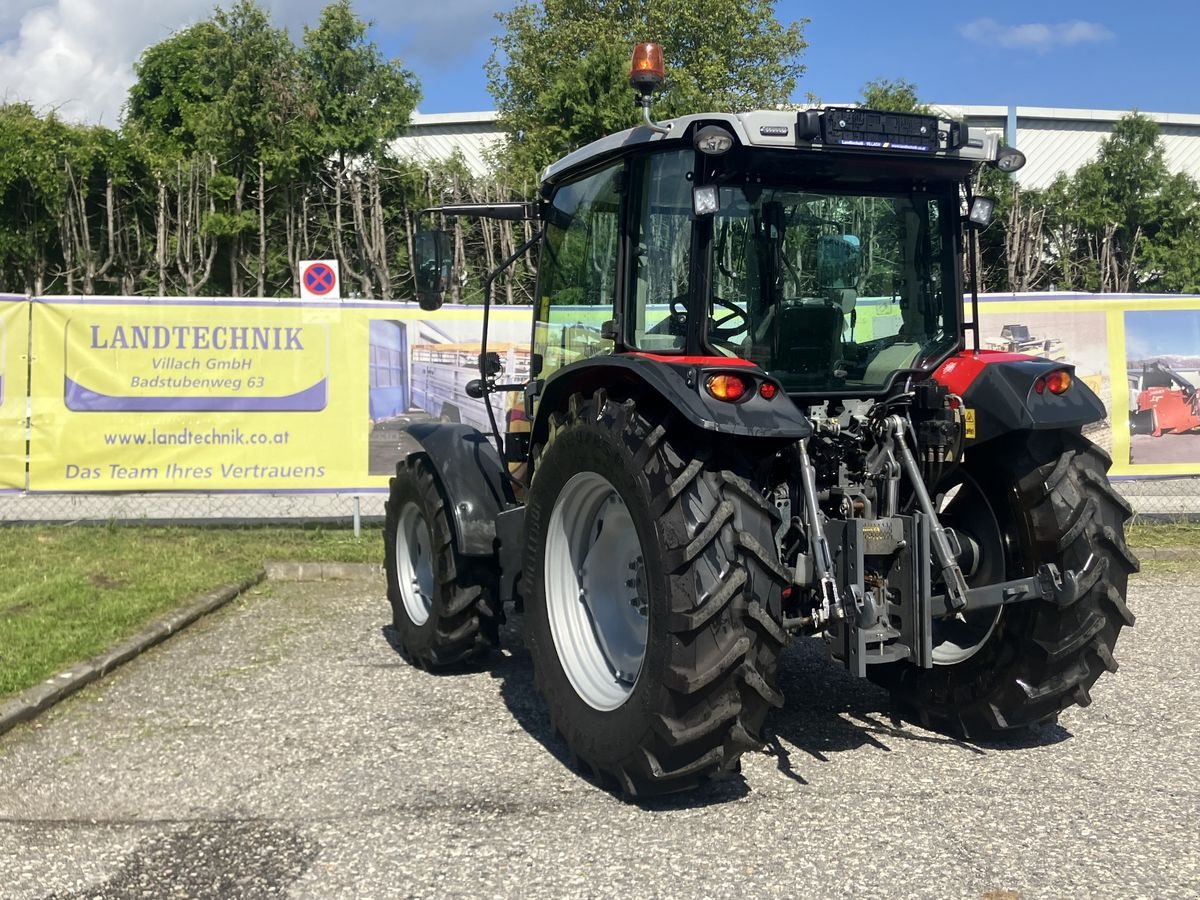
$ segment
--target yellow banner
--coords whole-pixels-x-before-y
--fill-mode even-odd
[[[30,490],[40,491],[384,491],[397,463],[413,447],[403,432],[415,420],[460,422],[490,431],[484,402],[467,396],[466,384],[476,377],[482,314],[478,307],[448,307],[434,314],[400,303],[309,304],[300,302],[38,298],[32,302]],[[1109,409],[1109,419],[1086,428],[1084,434],[1113,454],[1113,474],[1134,477],[1200,475],[1200,297],[1064,295],[993,296],[980,299],[980,347],[1027,354],[1072,363]],[[26,334],[30,302],[0,300],[3,396],[0,400],[0,490],[24,486]],[[501,382],[522,383],[529,376],[530,308],[493,309],[489,348],[501,356]],[[887,308],[870,321],[873,338],[887,334]],[[493,397],[501,427],[510,397]]]
[[[449,309],[432,315],[407,304],[376,303],[343,306],[271,301],[153,301],[47,298],[33,302],[31,491],[333,491],[385,489],[397,462],[411,446],[404,443],[403,428],[413,420],[438,419],[487,426],[482,403],[466,396],[465,385],[475,373],[481,323],[478,309]],[[515,323],[528,340],[529,310],[511,310],[495,318],[497,340]],[[501,343],[514,377],[518,353]]]
[[[0,297],[0,491],[25,488],[27,366],[29,302],[26,298]]]

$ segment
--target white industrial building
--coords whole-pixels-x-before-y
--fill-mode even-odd
[[[1060,172],[1073,173],[1078,167],[1094,158],[1101,141],[1108,136],[1114,123],[1129,111],[1025,107],[934,105],[935,109],[944,115],[967,120],[968,124],[1006,133],[1009,143],[1025,152],[1029,164],[1017,174],[1021,185],[1028,188],[1045,188]],[[489,155],[504,138],[494,111],[450,114],[414,115],[407,133],[392,144],[398,157],[420,160],[444,160],[459,151],[469,169],[478,176],[491,170]],[[1200,181],[1200,115],[1143,112],[1160,125],[1168,168],[1173,172],[1185,172]]]

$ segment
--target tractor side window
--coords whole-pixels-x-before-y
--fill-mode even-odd
[[[554,194],[539,261],[539,305],[534,339],[535,351],[542,356],[542,377],[565,365],[612,351],[613,338],[602,336],[602,325],[614,318],[618,255],[620,244],[621,177],[624,165],[616,165],[576,182],[562,186]]]
[[[691,172],[695,153],[687,150],[657,154],[649,158],[643,165],[642,212],[632,230],[634,235],[632,269],[634,302],[630,319],[630,343],[639,348],[651,351],[683,348],[685,343],[693,224]]]

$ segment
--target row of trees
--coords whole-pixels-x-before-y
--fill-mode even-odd
[[[346,0],[330,4],[298,43],[270,24],[266,11],[252,0],[245,0],[149,48],[140,59],[121,129],[72,125],[18,103],[0,107],[0,285],[9,290],[139,294],[286,295],[294,293],[299,260],[334,256],[341,261],[345,289],[369,297],[391,297],[410,291],[409,255],[414,227],[412,212],[457,192],[463,175],[455,165],[429,170],[390,159],[386,146],[407,124],[420,94],[416,79],[396,61],[385,60]]]
[[[243,0],[149,48],[141,57],[120,129],[74,125],[21,104],[0,105],[0,289],[33,292],[216,295],[294,295],[301,259],[337,257],[346,291],[369,299],[412,296],[411,248],[418,210],[438,203],[529,198],[542,166],[596,137],[632,125],[639,116],[626,81],[628,45],[645,35],[656,35],[668,50],[669,82],[654,111],[659,118],[699,108],[746,109],[787,103],[803,75],[804,21],[783,25],[775,17],[773,0],[698,0],[643,4],[619,0],[526,0],[498,17],[503,27],[486,72],[508,139],[489,178],[474,178],[459,161],[419,165],[392,157],[387,146],[408,122],[421,93],[415,76],[367,40],[367,27],[346,0],[333,1],[298,41],[273,26],[258,0]],[[999,198],[997,221],[980,237],[980,271],[986,290],[1200,291],[1200,188],[1189,176],[1169,174],[1156,124],[1133,114],[1119,122],[1094,161],[1042,191],[1024,191],[1009,177],[985,168],[977,189]],[[518,223],[458,221],[453,224],[461,281],[451,299],[476,300],[483,274],[529,235]],[[872,81],[861,91],[864,105],[904,111],[921,110],[916,87],[904,81]],[[504,285],[501,301],[528,301],[533,267],[524,263]]]
[[[1200,293],[1200,185],[1185,173],[1170,174],[1165,163],[1163,143],[1156,122],[1134,113],[1117,122],[1094,160],[1080,167],[1073,175],[1060,174],[1046,190],[1022,190],[1016,182],[989,170],[982,189],[998,197],[997,221],[982,237],[984,279],[990,290],[1033,291],[1054,288],[1071,291]]]
[[[298,42],[273,25],[258,0],[241,1],[149,48],[140,59],[120,129],[73,125],[19,103],[0,106],[0,289],[34,292],[217,295],[290,295],[296,292],[299,260],[334,257],[340,261],[345,290],[367,298],[412,296],[411,248],[418,210],[437,203],[506,200],[532,196],[541,166],[598,135],[637,120],[626,81],[628,37],[653,33],[673,49],[673,78],[659,113],[698,107],[705,97],[737,109],[784,102],[801,74],[802,22],[783,27],[775,19],[772,0],[708,0],[647,5],[607,0],[551,0],[523,3],[500,16],[504,28],[487,71],[504,123],[512,136],[492,178],[473,178],[459,161],[423,166],[391,157],[387,145],[406,126],[420,96],[418,80],[397,61],[384,58],[347,0],[330,3]],[[510,222],[471,222],[453,222],[459,270],[465,275],[451,299],[476,300],[483,272],[511,253],[530,232]],[[532,268],[524,263],[504,286],[501,301],[528,301]]]

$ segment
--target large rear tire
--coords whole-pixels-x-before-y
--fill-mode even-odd
[[[791,578],[778,562],[774,536],[779,514],[758,488],[753,460],[732,447],[720,449],[627,400],[617,402],[599,390],[592,399],[573,396],[566,414],[552,416],[550,436],[539,454],[526,510],[526,634],[534,665],[535,683],[574,759],[634,797],[688,789],[717,772],[734,770],[743,751],[760,746],[759,733],[769,707],[783,703],[775,684],[777,659],[787,637],[781,626],[781,591]]]
[[[396,476],[391,479],[384,526],[385,570],[395,632],[401,652],[414,665],[431,670],[478,660],[498,644],[499,613],[493,583],[483,563],[457,554],[449,524],[447,504],[432,466],[425,457],[418,455],[397,464]]]
[[[1070,605],[1035,600],[974,614],[986,620],[962,622],[956,634],[976,635],[977,645],[959,637],[935,645],[935,666],[927,670],[903,663],[868,668],[869,677],[890,689],[901,704],[914,710],[921,719],[978,738],[1051,721],[1066,707],[1090,704],[1090,689],[1102,672],[1117,670],[1113,649],[1121,628],[1135,623],[1125,599],[1129,574],[1138,570],[1138,562],[1125,543],[1123,528],[1132,511],[1105,477],[1111,461],[1105,452],[1075,432],[1020,433],[974,450],[967,459],[965,476],[983,495],[973,509],[958,511],[961,522],[977,521],[977,533],[996,530],[1001,565],[986,557],[989,541],[980,539],[985,555],[980,565],[991,570],[987,582],[1032,575],[1045,562],[1083,574],[1081,595]]]

